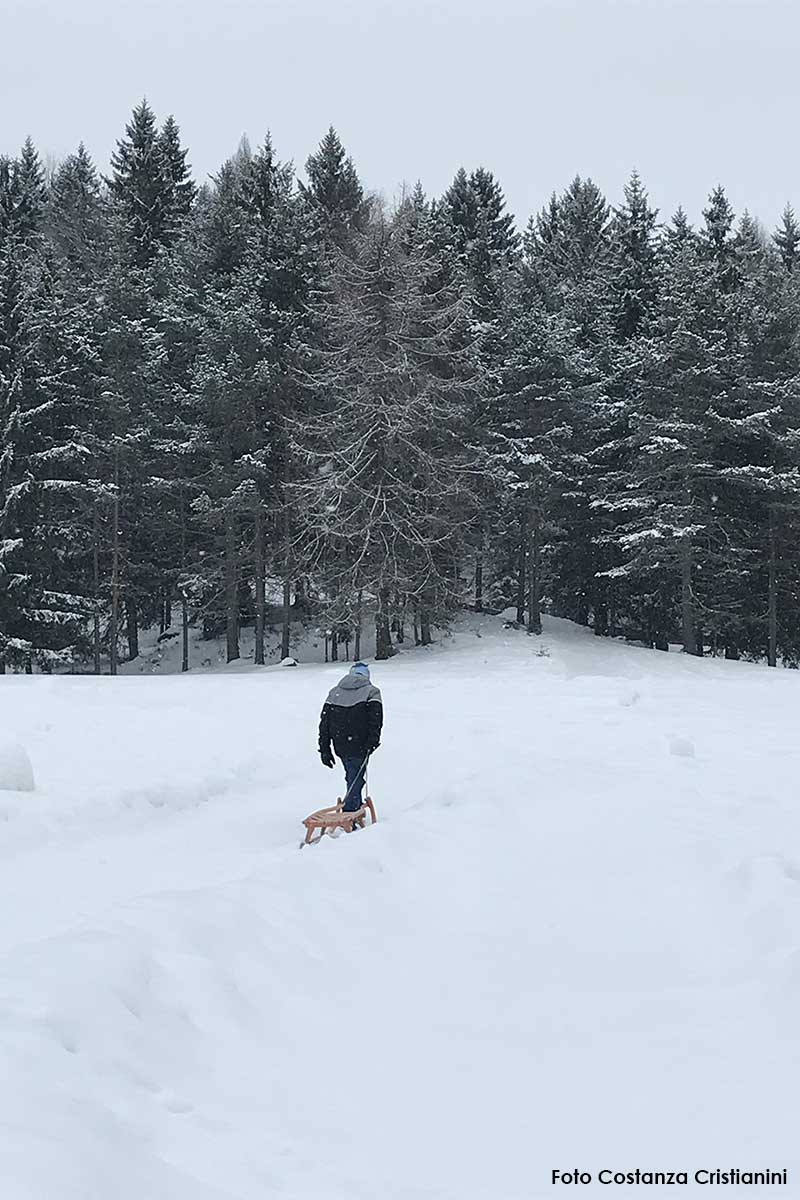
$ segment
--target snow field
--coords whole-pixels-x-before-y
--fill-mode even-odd
[[[800,807],[796,802],[798,675],[739,664],[697,661],[624,647],[551,620],[540,640],[475,617],[448,648],[414,652],[372,669],[386,705],[386,733],[371,776],[379,826],[299,852],[301,817],[336,794],[340,776],[321,767],[314,751],[318,708],[342,666],[113,680],[6,677],[0,684],[4,735],[28,749],[38,791],[0,793],[0,1132],[5,1194],[17,1200],[248,1200],[273,1195],[295,1200],[519,1200],[553,1195],[551,1169],[789,1168],[800,1169],[796,1075],[800,994]]]

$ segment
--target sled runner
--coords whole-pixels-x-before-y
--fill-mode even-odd
[[[368,795],[360,809],[346,813],[343,808],[344,801],[339,799],[336,805],[316,811],[303,820],[306,830],[306,836],[302,845],[315,844],[327,833],[340,828],[350,833],[356,828],[363,828],[369,815],[371,825],[377,821],[373,800]]]

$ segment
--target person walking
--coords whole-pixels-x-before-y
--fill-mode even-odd
[[[323,764],[332,769],[335,765],[334,752],[343,763],[347,788],[344,811],[357,811],[362,805],[362,796],[367,760],[380,744],[383,722],[383,708],[380,690],[371,681],[369,668],[364,662],[357,662],[330,692],[322,708],[319,726],[319,752]]]

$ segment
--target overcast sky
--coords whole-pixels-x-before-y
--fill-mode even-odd
[[[182,129],[196,177],[202,180],[232,152],[244,132],[255,142],[270,128],[280,156],[302,165],[330,123],[336,126],[368,187],[393,195],[403,181],[421,179],[429,194],[441,193],[459,166],[485,165],[497,174],[520,224],[577,173],[593,177],[617,203],[625,180],[636,166],[665,217],[681,202],[696,219],[712,186],[722,181],[739,213],[746,206],[771,228],[788,199],[800,209],[800,2],[794,0],[120,0],[0,0],[0,152],[13,153],[28,133],[43,153],[62,156],[83,140],[103,169],[133,105],[145,94],[161,119],[173,112]]]

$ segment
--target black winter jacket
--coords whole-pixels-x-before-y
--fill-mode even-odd
[[[380,744],[383,716],[382,698],[379,689],[372,684],[368,677],[357,674],[348,674],[331,690],[322,709],[319,727],[319,749],[321,754],[330,753],[331,743],[337,755],[341,758],[352,757],[363,758]]]

